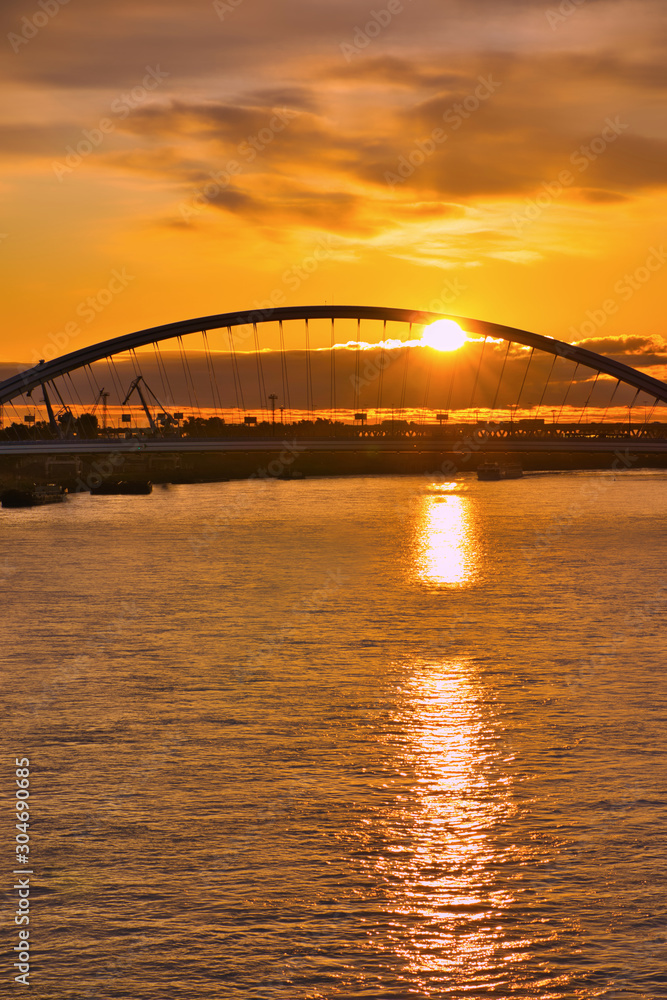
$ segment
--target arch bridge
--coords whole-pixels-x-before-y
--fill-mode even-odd
[[[423,311],[381,307],[317,305],[222,313],[158,326],[113,338],[48,359],[0,383],[0,405],[3,411],[0,451],[98,451],[129,448],[139,438],[149,450],[164,451],[260,449],[279,430],[310,439],[310,448],[357,448],[361,439],[378,447],[442,449],[443,440],[468,437],[519,451],[526,448],[604,449],[622,439],[642,437],[648,450],[664,451],[667,428],[661,422],[667,402],[667,383],[617,360],[556,339],[482,320]],[[460,350],[440,351],[420,343],[423,329],[438,320],[456,321],[469,338]]]

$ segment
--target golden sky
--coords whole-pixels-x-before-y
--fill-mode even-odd
[[[627,353],[632,364],[662,348],[667,277],[667,54],[667,7],[663,0],[560,0],[556,3],[497,0],[239,0],[194,3],[181,0],[3,0],[2,218],[0,245],[5,282],[0,360],[29,361],[54,342],[64,351],[152,325],[267,303],[293,305],[329,302],[424,308],[495,321],[571,341],[595,340],[605,353]]]

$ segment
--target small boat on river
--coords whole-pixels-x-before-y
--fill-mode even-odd
[[[273,477],[279,480],[287,481],[298,480],[302,480],[306,478],[303,472],[296,470],[288,469]]]
[[[502,464],[495,462],[487,462],[479,465],[477,469],[477,478],[481,481],[497,481],[509,479],[517,479],[523,477],[523,472],[522,467],[517,463]]]
[[[106,481],[96,486],[90,488],[90,492],[91,496],[142,495],[147,495],[152,493],[152,483],[149,481],[137,480],[128,480],[124,481]]]
[[[51,484],[35,485],[29,487],[8,489],[2,492],[0,499],[3,508],[25,508],[45,505],[64,501],[66,495],[62,486]]]

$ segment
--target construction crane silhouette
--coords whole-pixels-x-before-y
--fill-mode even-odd
[[[144,387],[168,420],[172,421],[171,417],[162,405],[145,381],[141,374],[134,379],[122,404],[120,405],[125,406],[129,400],[133,392],[137,393],[153,434],[157,434],[158,428],[152,415],[144,394],[142,391],[141,384],[143,382]]]

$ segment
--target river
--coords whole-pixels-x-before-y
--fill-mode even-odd
[[[13,795],[15,758],[30,758],[31,984],[40,999],[228,997],[256,1000],[344,998],[651,998],[667,996],[667,733],[666,718],[667,472],[631,472],[541,474],[499,484],[418,476],[235,482],[158,487],[148,497],[72,497],[60,506],[0,512],[0,579],[3,584],[3,789]],[[12,817],[5,811],[5,900],[15,909]]]

